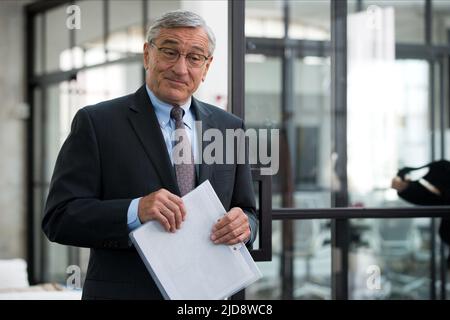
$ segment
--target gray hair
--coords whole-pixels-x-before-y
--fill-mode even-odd
[[[209,47],[209,55],[213,54],[215,48],[216,40],[214,35],[212,31],[206,23],[202,17],[197,14],[190,11],[182,10],[174,10],[166,13],[160,17],[149,27],[146,38],[149,43],[153,40],[158,37],[161,29],[166,29],[182,27],[200,27],[205,30],[208,37]]]

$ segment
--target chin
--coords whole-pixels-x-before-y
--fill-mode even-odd
[[[165,95],[168,101],[176,103],[184,103],[190,97],[184,92],[180,92],[177,90],[169,89]]]

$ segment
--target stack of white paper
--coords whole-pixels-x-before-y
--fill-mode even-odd
[[[222,245],[216,245],[210,239],[212,227],[226,212],[209,181],[205,182],[183,197],[187,213],[181,228],[174,233],[167,232],[157,220],[148,222],[131,233],[130,236],[141,257],[159,288],[165,299],[224,299],[244,288],[260,278],[261,274],[246,247],[242,243],[234,246]]]

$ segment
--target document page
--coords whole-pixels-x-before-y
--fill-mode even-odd
[[[130,237],[153,278],[158,285],[165,299],[224,299],[242,289],[260,278],[261,274],[246,247],[242,244],[232,246],[214,244],[210,238],[212,227],[226,212],[209,181],[206,181],[182,198],[187,212],[185,220],[175,233],[168,232],[156,221],[148,222],[131,233]]]

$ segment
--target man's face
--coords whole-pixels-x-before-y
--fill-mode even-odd
[[[146,83],[153,93],[161,100],[171,104],[182,105],[189,99],[197,89],[201,82],[205,79],[212,57],[208,59],[204,65],[200,67],[191,67],[184,55],[190,53],[200,54],[205,56],[209,56],[208,45],[208,38],[206,32],[201,28],[173,28],[171,29],[162,29],[157,38],[153,40],[154,46],[148,43],[144,44],[144,65],[147,71],[146,76]],[[177,51],[183,54],[176,62],[168,62],[157,48],[169,48]]]

